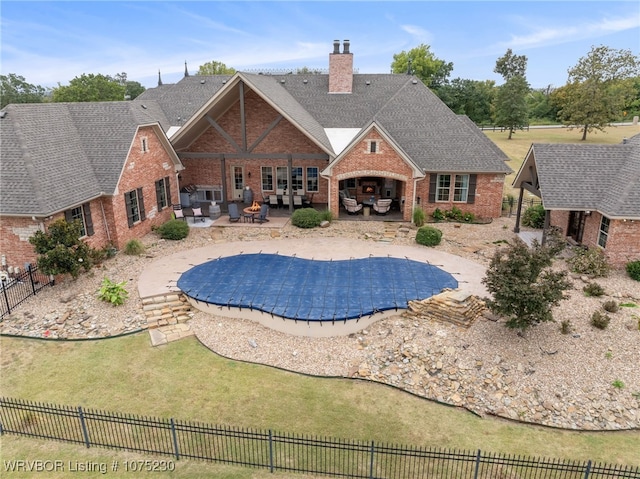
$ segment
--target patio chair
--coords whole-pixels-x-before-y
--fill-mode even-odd
[[[278,208],[279,204],[277,195],[269,195],[269,199],[268,202],[270,207]]]
[[[177,219],[181,219],[186,222],[186,220],[183,209],[181,204],[174,204],[173,207],[173,214],[176,220]]]
[[[351,198],[344,198],[343,200],[343,204],[348,213],[349,214],[353,215],[357,214],[362,210],[363,206],[362,204],[358,204],[356,200]]]
[[[232,222],[237,222],[240,220],[241,216],[239,212],[238,207],[236,203],[231,203],[228,205],[229,221]]]
[[[288,194],[284,194],[282,197],[282,201],[283,207],[287,207],[288,208],[290,204],[290,198]]]
[[[293,198],[293,202],[294,208],[302,208],[303,204],[302,197],[298,195],[295,195]]]
[[[194,207],[192,208],[193,216],[193,220],[194,224],[196,222],[196,218],[198,218],[201,220],[199,221],[205,222],[205,220],[204,216],[202,212],[202,208],[200,207]]]
[[[389,211],[391,207],[392,199],[379,199],[373,204],[373,208],[377,215],[386,215],[388,211]]]
[[[265,204],[262,204],[261,207],[260,213],[257,219],[257,222],[261,224],[265,222],[268,222],[269,220],[267,217],[269,209],[269,205]]]

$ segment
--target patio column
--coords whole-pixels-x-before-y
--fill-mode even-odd
[[[550,212],[549,210],[545,210],[545,217],[543,230],[542,241],[541,245],[545,245],[547,237],[547,234],[550,227]]]
[[[524,189],[520,186],[520,190],[516,215],[516,219],[515,226],[513,231],[516,233],[520,233],[520,221],[522,205]]]

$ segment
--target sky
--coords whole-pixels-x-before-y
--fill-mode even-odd
[[[29,83],[46,87],[68,84],[74,78],[89,73],[109,75],[125,72],[128,78],[148,88],[156,86],[160,70],[163,83],[175,83],[183,77],[186,61],[190,74],[195,74],[199,66],[210,61],[219,61],[237,70],[255,72],[268,69],[327,68],[334,40],[349,39],[357,73],[389,73],[394,54],[427,44],[437,58],[454,64],[450,79],[494,80],[500,85],[503,79],[493,71],[496,62],[510,47],[514,54],[528,56],[527,79],[533,88],[564,85],[567,80],[567,70],[588,54],[592,46],[604,45],[640,54],[640,1],[567,1],[339,1],[154,1],[148,0],[110,1],[55,1],[47,2],[0,0],[0,73],[21,75]]]

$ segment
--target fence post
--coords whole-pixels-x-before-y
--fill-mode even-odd
[[[272,430],[270,429],[268,430],[269,446],[269,460],[270,472],[274,474],[273,454],[273,449]]]
[[[585,472],[584,479],[588,479],[590,475],[591,464],[591,460],[588,460]]]
[[[374,441],[371,442],[370,455],[370,470],[369,479],[374,479],[374,470],[373,472],[374,466]]]
[[[4,298],[7,308],[7,314],[11,314],[11,308],[7,293],[7,281],[4,279],[2,279],[2,289]]]
[[[478,478],[480,463],[481,454],[481,450],[479,449],[478,449],[476,457],[475,466],[474,479],[476,479]]]
[[[31,263],[29,264],[27,268],[27,271],[29,276],[32,292],[34,296],[36,294],[36,290],[33,276]]]
[[[86,447],[88,448],[90,447],[90,443],[84,415],[82,408],[78,405],[78,414],[80,419],[81,425]]]
[[[172,437],[173,441],[174,453],[176,460],[180,459],[176,432],[174,419],[172,418],[171,417],[170,422]]]

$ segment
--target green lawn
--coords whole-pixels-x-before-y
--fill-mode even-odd
[[[1,395],[38,401],[154,416],[169,417],[242,427],[249,427],[313,435],[458,449],[477,450],[581,460],[590,459],[603,462],[640,465],[640,432],[595,433],[562,431],[542,427],[526,426],[491,418],[482,419],[463,410],[439,405],[383,385],[345,379],[313,378],[268,367],[243,363],[220,358],[204,347],[194,337],[157,348],[151,348],[147,332],[131,336],[91,342],[54,342],[0,337],[2,375],[0,381]],[[14,438],[5,436],[3,440],[4,455]]]
[[[618,126],[608,128],[604,132],[598,131],[588,134],[585,141],[581,142],[581,134],[577,129],[571,130],[564,128],[535,128],[528,131],[516,131],[511,140],[508,140],[508,132],[504,132],[485,130],[484,132],[510,159],[508,166],[515,172],[507,176],[505,183],[505,194],[514,194],[517,198],[519,191],[511,188],[514,179],[532,143],[566,143],[589,144],[620,144],[624,138],[629,138],[640,133],[640,126]]]

